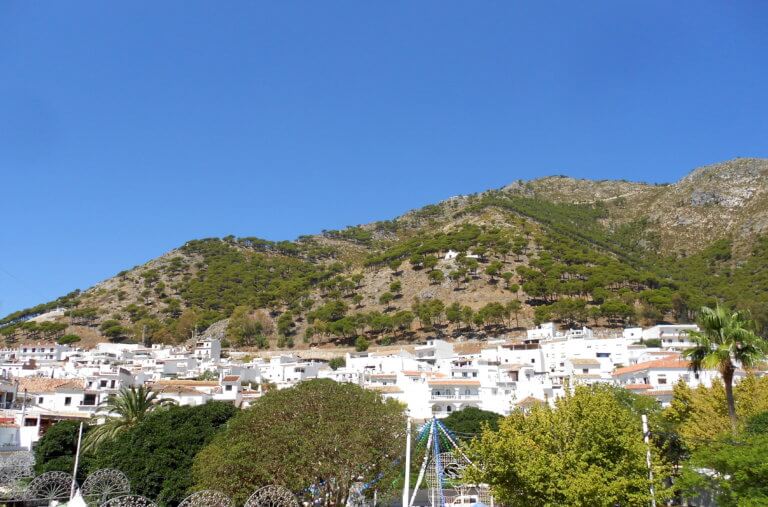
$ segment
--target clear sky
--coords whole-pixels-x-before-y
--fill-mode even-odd
[[[503,186],[511,181],[552,174],[669,182],[698,166],[739,156],[768,156],[768,2],[762,1],[460,1],[225,1],[36,2],[7,0],[0,2],[0,316],[86,287],[195,238],[234,234],[279,239],[386,218],[454,195]]]

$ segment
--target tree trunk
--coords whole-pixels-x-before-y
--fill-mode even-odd
[[[733,429],[735,430],[737,426],[737,418],[735,406],[735,401],[733,391],[733,386],[734,366],[730,363],[724,367],[722,371],[723,380],[725,388],[725,392],[727,401],[729,415]]]

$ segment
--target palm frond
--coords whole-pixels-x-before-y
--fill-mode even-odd
[[[116,437],[122,432],[134,426],[143,420],[146,415],[159,408],[165,407],[176,404],[174,400],[158,398],[158,393],[143,386],[136,387],[124,387],[116,394],[103,401],[96,412],[96,416],[102,416],[107,419],[103,424],[97,425],[89,431],[84,440],[84,448],[87,452],[91,452],[98,448],[101,444]]]

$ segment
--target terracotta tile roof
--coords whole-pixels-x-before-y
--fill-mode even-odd
[[[621,386],[628,390],[647,390],[653,387],[649,384],[642,384],[638,383],[640,384],[629,384]]]
[[[603,377],[599,374],[576,374],[573,376],[577,379],[599,379]]]
[[[476,380],[464,379],[440,379],[438,380],[429,380],[428,384],[432,385],[447,386],[480,386],[480,382]]]
[[[510,371],[518,371],[523,368],[525,367],[529,367],[530,365],[525,364],[521,363],[516,363],[512,364],[504,364],[499,367],[501,370]]]
[[[84,389],[85,381],[82,379],[56,379],[37,377],[24,377],[19,379],[19,392],[25,391],[36,393],[50,393],[62,390],[71,390]]]
[[[377,373],[373,374],[368,375],[372,378],[396,378],[396,373]]]
[[[151,388],[151,390],[161,394],[167,394],[171,395],[175,394],[192,395],[196,395],[203,396],[205,393],[191,387],[186,386],[174,385],[161,384],[155,383]]]
[[[463,343],[454,344],[454,349],[456,353],[463,354],[476,354],[480,352],[488,344],[480,342],[465,342]]]
[[[687,369],[691,366],[689,361],[681,360],[675,356],[655,360],[641,363],[617,369],[613,372],[612,376],[618,376],[631,373],[653,369]]]
[[[187,380],[162,380],[157,382],[153,385],[168,385],[179,386],[202,387],[217,387],[220,383],[217,381],[209,381]]]
[[[381,393],[403,393],[402,389],[396,386],[370,386],[370,389],[374,390]]]
[[[577,366],[600,366],[600,362],[594,358],[569,358],[568,360],[572,365]]]
[[[673,395],[673,390],[669,389],[658,389],[656,390],[648,390],[641,393],[640,394],[651,396],[658,396]]]
[[[539,404],[544,404],[545,402],[544,401],[534,397],[530,396],[529,396],[516,403],[517,408],[518,407],[530,407]]]
[[[231,382],[238,381],[240,380],[240,376],[238,375],[228,375],[223,377],[223,381],[226,382]]]
[[[69,412],[48,410],[44,412],[41,411],[40,415],[41,419],[50,420],[56,421],[62,418],[66,418],[77,419],[85,420],[90,418],[91,414],[87,412]]]
[[[424,375],[427,377],[439,378],[446,377],[446,374],[438,372],[424,371],[410,370],[406,370],[402,372],[404,376],[415,377],[421,377],[419,376]]]

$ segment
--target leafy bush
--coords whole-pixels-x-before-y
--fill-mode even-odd
[[[381,492],[389,488],[400,471],[399,459],[404,451],[403,429],[405,425],[404,407],[393,400],[383,400],[380,394],[349,384],[324,379],[305,381],[292,388],[269,391],[249,408],[239,413],[229,424],[226,430],[196,456],[193,469],[197,488],[219,490],[229,495],[240,505],[256,488],[269,484],[280,484],[300,495],[309,495],[311,486],[321,485],[318,495],[327,495],[325,502],[343,506],[353,481],[369,482],[376,480]]]
[[[200,406],[175,406],[149,414],[139,424],[100,446],[90,468],[116,468],[125,473],[130,480],[133,492],[156,500],[161,505],[175,505],[188,495],[192,486],[191,466],[196,453],[210,442],[213,437],[237,411],[230,403],[212,401]]]
[[[77,445],[80,423],[76,421],[60,421],[49,428],[34,447],[35,461],[35,474],[41,474],[46,472],[57,471],[72,473]],[[84,470],[88,467],[88,458],[84,458],[78,475],[84,474]],[[84,435],[89,429],[89,425],[84,425]]]
[[[356,339],[355,343],[355,347],[356,351],[361,352],[368,350],[370,344],[368,340],[362,336],[360,336]]]
[[[73,334],[67,334],[58,339],[58,343],[61,345],[68,345],[79,342],[81,341],[81,337],[79,335]]]

